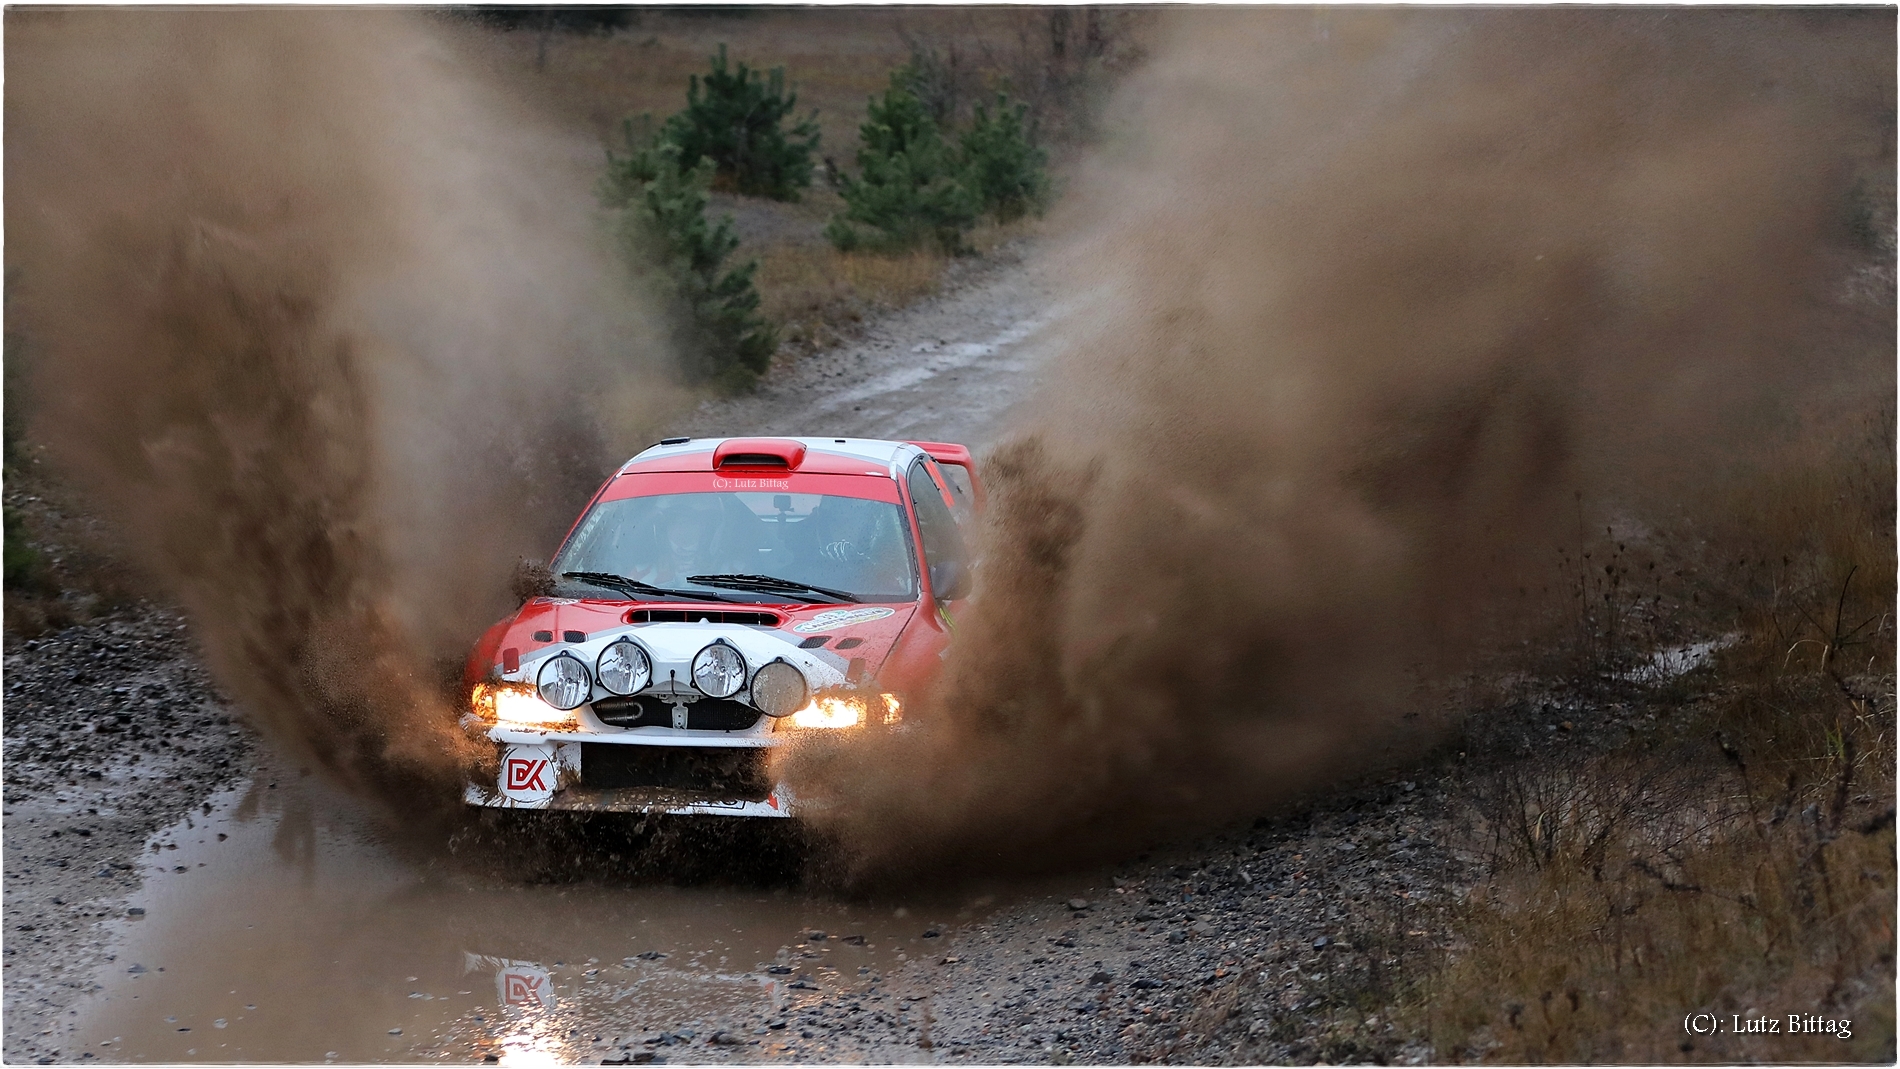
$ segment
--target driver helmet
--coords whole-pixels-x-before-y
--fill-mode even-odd
[[[710,495],[693,495],[708,498],[703,501],[688,500],[680,503],[666,514],[663,525],[664,546],[683,576],[703,565],[707,558],[711,539],[717,527],[718,515],[717,502],[710,499]]]

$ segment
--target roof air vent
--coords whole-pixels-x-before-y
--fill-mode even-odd
[[[716,470],[726,468],[757,468],[789,470],[796,469],[802,461],[806,451],[804,444],[789,439],[752,438],[748,439],[728,439],[714,449],[713,466]]]

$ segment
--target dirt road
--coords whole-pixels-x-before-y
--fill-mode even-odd
[[[921,891],[888,899],[844,901],[769,882],[713,878],[676,886],[649,876],[554,881],[523,879],[489,845],[456,850],[391,828],[386,815],[271,755],[219,703],[178,619],[155,609],[7,650],[6,1055],[10,1061],[719,1061],[973,1061],[1278,1060],[1340,1053],[1326,987],[1404,958],[1404,946],[1355,947],[1350,938],[1375,898],[1404,940],[1429,938],[1431,913],[1456,885],[1460,863],[1444,849],[1442,796],[1430,784],[1383,782],[1300,815],[1149,855],[1134,863],[1037,882]],[[870,326],[861,340],[774,374],[757,394],[684,413],[675,433],[809,433],[989,442],[1032,380],[1049,343],[1053,288],[1019,248],[964,269],[942,296]],[[596,857],[604,873],[621,858],[603,845]],[[1420,1058],[1426,1051],[1379,1047],[1383,1055]]]
[[[1044,273],[1029,260],[1029,247],[1019,244],[1002,247],[985,262],[957,264],[942,295],[870,325],[856,343],[813,355],[772,376],[751,396],[708,402],[682,421],[677,433],[707,436],[738,434],[813,434],[962,442],[981,449],[1006,422],[1012,404],[1027,392],[1050,340],[1042,333],[1056,315],[1055,292]]]

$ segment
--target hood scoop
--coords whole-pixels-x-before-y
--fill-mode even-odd
[[[634,624],[670,622],[679,623],[697,623],[702,622],[770,627],[775,628],[782,624],[783,618],[780,614],[767,611],[694,610],[674,609],[634,609],[627,614],[627,623]]]

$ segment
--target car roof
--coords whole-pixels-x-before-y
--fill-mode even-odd
[[[860,438],[774,437],[775,441],[797,442],[804,447],[804,455],[796,470],[803,474],[873,475],[901,477],[903,465],[925,452],[912,443]],[[693,438],[689,439],[668,439],[641,452],[624,464],[617,474],[675,472],[712,472],[715,450],[729,438]]]

